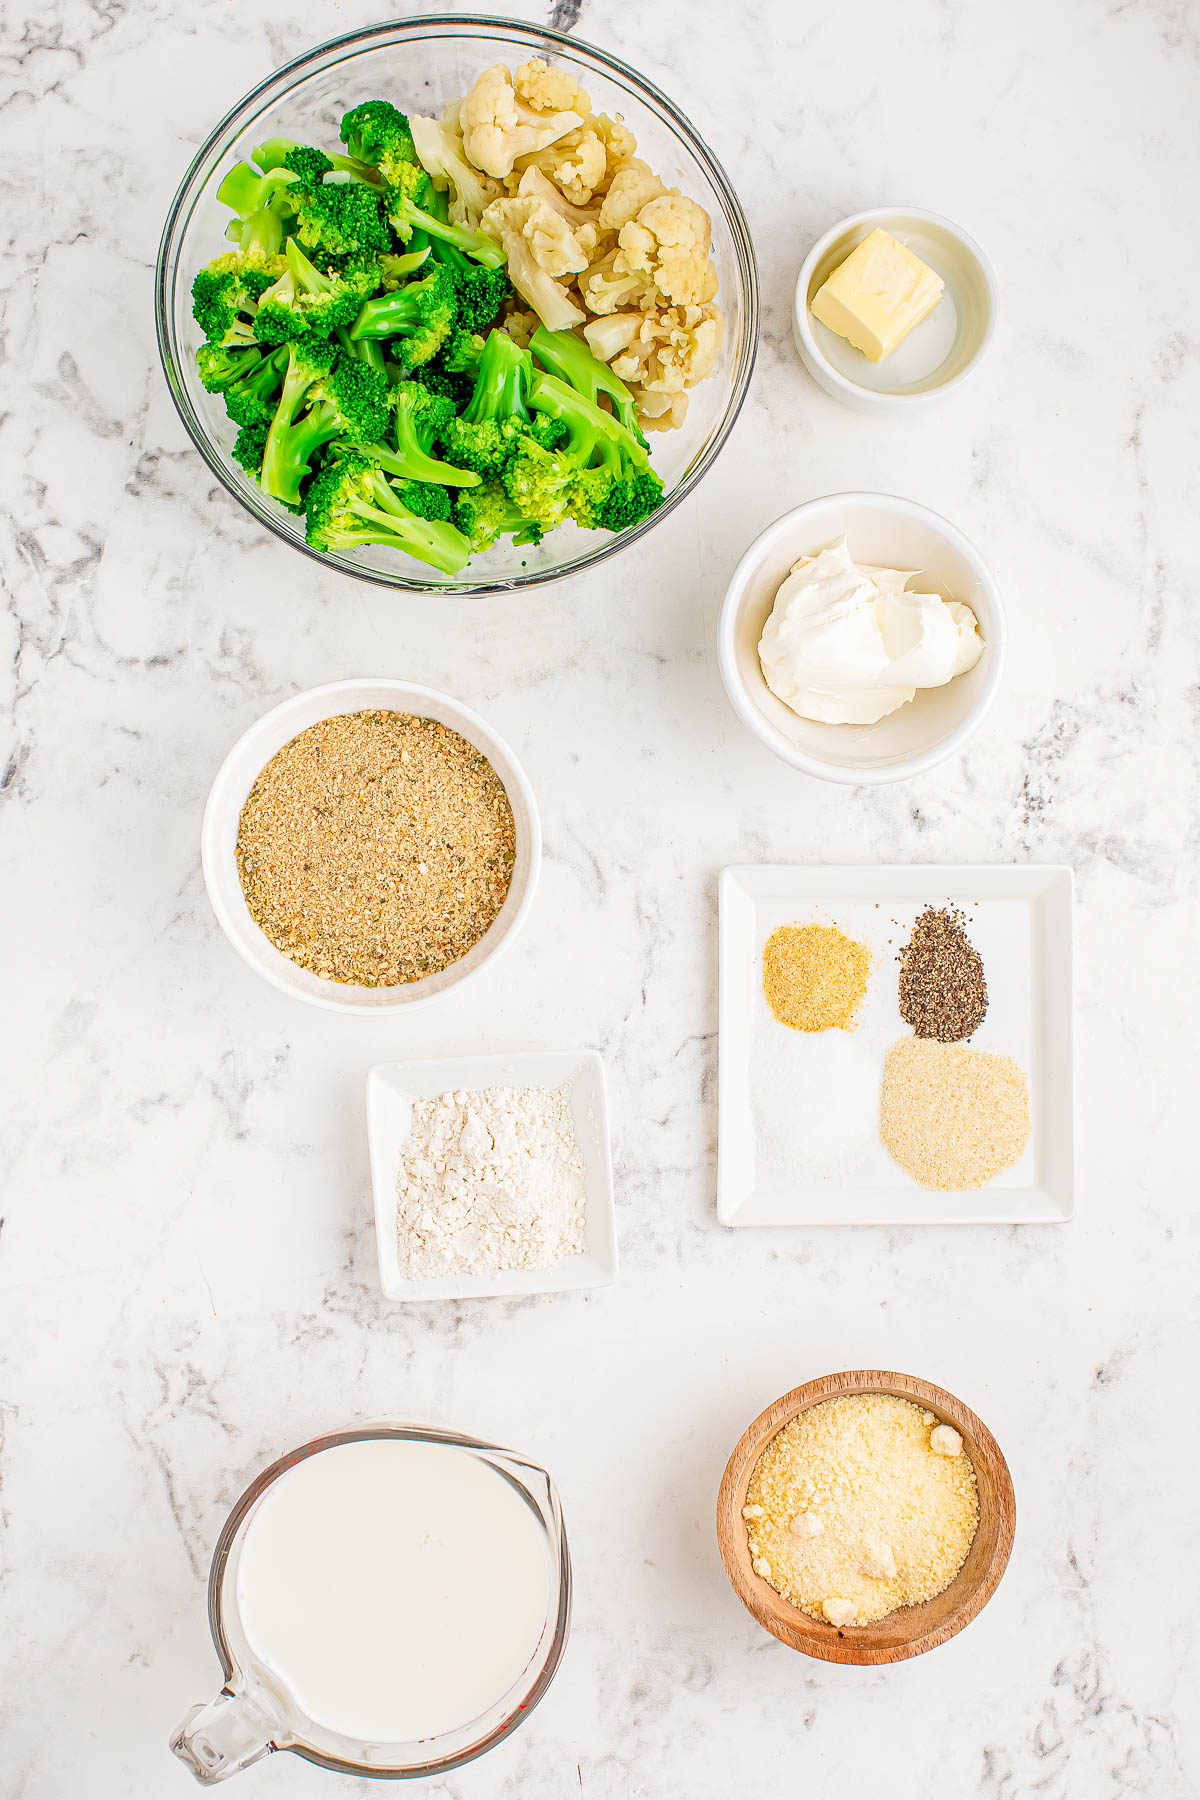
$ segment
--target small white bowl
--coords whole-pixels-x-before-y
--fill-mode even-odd
[[[992,338],[999,304],[996,280],[983,251],[965,231],[938,215],[914,208],[879,208],[849,216],[828,230],[811,249],[801,269],[795,293],[793,327],[798,354],[815,381],[832,396],[862,410],[900,412],[946,395],[978,365]],[[944,278],[945,290],[936,308],[879,364],[873,363],[846,340],[823,325],[810,313],[811,301],[828,277],[876,226],[888,231]]]
[[[826,780],[851,785],[879,785],[920,775],[960,749],[982,720],[1001,680],[1006,646],[1005,615],[997,583],[973,544],[947,520],[914,502],[884,494],[847,492],[810,501],[783,515],[754,540],[735,569],[727,589],[719,624],[719,663],[726,691],[740,718],[763,743],[791,767]],[[968,603],[976,613],[986,648],[975,668],[938,688],[919,690],[914,700],[873,725],[831,725],[801,718],[769,689],[761,668],[757,648],[778,589],[799,556],[814,554],[844,536],[855,561],[918,572],[918,588]]]
[[[368,1072],[367,1118],[381,1287],[387,1298],[409,1302],[564,1292],[607,1285],[618,1277],[618,1257],[605,1076],[602,1060],[596,1051],[532,1052],[377,1065]],[[457,1089],[560,1087],[567,1084],[576,1137],[582,1154],[586,1209],[586,1252],[544,1269],[410,1280],[400,1270],[396,1227],[397,1207],[396,1182],[403,1145],[410,1132],[413,1102]]]
[[[431,1001],[477,972],[511,942],[531,907],[540,869],[541,833],[535,800],[526,776],[507,744],[474,712],[435,690],[399,680],[362,678],[326,684],[294,696],[267,713],[238,740],[221,765],[210,792],[202,828],[202,866],[210,903],[229,941],[250,967],[282,991],[328,1009],[349,1012],[405,1010]],[[389,987],[368,987],[331,981],[298,966],[278,952],[253,919],[246,904],[237,867],[236,847],[240,814],[250,790],[267,761],[298,734],[326,718],[369,709],[409,712],[436,720],[459,733],[486,755],[507,792],[515,824],[515,859],[510,887],[500,912],[484,936],[461,959],[444,970],[411,983]]]

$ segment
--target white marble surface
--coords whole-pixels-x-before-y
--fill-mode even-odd
[[[1195,926],[1200,784],[1196,418],[1200,415],[1195,188],[1200,27],[1189,0],[747,6],[728,36],[716,1],[559,0],[556,13],[675,94],[724,158],[755,230],[767,309],[754,394],[716,472],[645,544],[586,579],[510,600],[427,605],[327,576],[257,530],[208,477],[169,404],[152,347],[150,277],[159,224],[182,167],[215,117],[284,57],[386,10],[303,0],[14,1],[4,12],[5,351],[0,464],[5,588],[3,808],[5,1181],[1,1241],[0,1793],[7,1800],[141,1800],[193,1791],[164,1746],[175,1720],[216,1682],[202,1599],[208,1552],[230,1501],[271,1455],[323,1427],[378,1413],[437,1416],[536,1453],[561,1483],[579,1579],[574,1634],[560,1678],[537,1716],[492,1757],[426,1789],[440,1800],[734,1800],[740,1794],[1182,1800],[1200,1791],[1197,1690],[1195,1009],[1200,1001]],[[1078,872],[1080,1209],[1065,1228],[724,1233],[714,1220],[715,871],[743,860],[1069,860]],[[237,961],[212,921],[200,880],[197,830],[211,772],[236,734],[297,687],[353,672],[411,675],[483,709],[522,754],[543,804],[548,863],[522,942],[479,986],[410,1022],[329,1017],[274,994]],[[800,1378],[871,1363],[924,1373],[975,1404],[1008,1452],[1021,1508],[1015,1557],[994,1602],[961,1638],[918,1662],[870,1674],[809,1663],[760,1634],[727,1587],[713,1544],[713,1497],[726,1453],[749,1416]],[[948,514],[985,548],[1010,601],[1013,646],[1004,695],[968,755],[912,786],[859,793],[812,783],[778,766],[734,721],[715,670],[714,621],[725,577],[749,535],[797,499],[851,486],[893,488]],[[374,1059],[565,1043],[598,1045],[610,1069],[624,1266],[619,1285],[591,1296],[404,1310],[379,1297],[368,1196],[362,1080]],[[844,412],[803,376],[788,339],[790,283],[805,247],[835,216],[894,199],[958,219],[988,248],[1003,290],[1002,326],[985,368],[943,409],[900,424]],[[374,1791],[278,1756],[240,1778],[242,1800]]]

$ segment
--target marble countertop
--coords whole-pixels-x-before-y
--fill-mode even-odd
[[[193,1791],[165,1749],[170,1728],[217,1684],[203,1606],[207,1558],[229,1504],[267,1459],[323,1428],[378,1414],[437,1417],[534,1453],[560,1483],[578,1576],[574,1634],[558,1681],[535,1718],[489,1758],[427,1788],[441,1800],[734,1800],[741,1794],[1183,1800],[1198,1793],[1196,1435],[1183,1427],[1198,1345],[1194,1062],[1200,802],[1197,219],[1200,28],[1187,0],[835,7],[753,0],[728,36],[716,1],[555,0],[553,19],[620,53],[681,101],[726,164],[755,232],[766,311],[753,395],[715,472],[645,543],[585,578],[508,599],[430,605],[325,573],[263,533],[215,485],[178,424],[153,351],[150,277],[161,220],[184,165],[215,118],[283,59],[387,10],[318,0],[50,1],[4,13],[5,360],[0,445],[3,552],[4,1185],[0,1234],[0,1792],[5,1800],[139,1800]],[[724,1232],[715,1221],[716,871],[743,860],[1070,862],[1077,871],[1079,1214],[1068,1227]],[[408,676],[460,695],[514,743],[541,799],[547,856],[537,904],[516,948],[485,978],[413,1020],[327,1016],[272,991],[237,960],[212,919],[199,874],[198,825],[211,774],[233,739],[270,704],[307,685],[358,672]],[[917,1662],[869,1672],[810,1663],[759,1632],[724,1580],[711,1522],[723,1460],[748,1418],[800,1379],[864,1364],[911,1370],[959,1392],[989,1423],[1010,1459],[1021,1511],[1014,1558],[994,1600],[963,1636]],[[826,786],[786,771],[736,723],[717,676],[713,630],[725,579],[749,536],[797,500],[850,487],[896,490],[947,514],[983,547],[1008,599],[1013,643],[1003,695],[964,756],[913,784],[869,792]],[[623,1272],[593,1295],[405,1308],[379,1295],[363,1121],[364,1073],[374,1060],[568,1044],[598,1046],[610,1076]],[[805,377],[789,341],[790,288],[805,248],[837,216],[894,199],[946,213],[985,245],[1002,287],[1001,330],[983,368],[942,407],[899,422],[844,411]],[[277,1756],[239,1778],[241,1800],[377,1791]]]

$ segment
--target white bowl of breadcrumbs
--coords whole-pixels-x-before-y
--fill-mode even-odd
[[[275,987],[317,1006],[351,1012],[400,1010],[430,1002],[479,972],[511,942],[531,907],[540,868],[541,838],[536,802],[526,776],[509,746],[480,716],[443,693],[401,680],[363,678],[332,683],[295,695],[252,725],[228,753],[212,786],[202,828],[202,866],[211,905],[228,940],[247,964]]]

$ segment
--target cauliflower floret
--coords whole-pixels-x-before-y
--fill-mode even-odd
[[[603,229],[617,231],[636,218],[644,206],[653,200],[667,195],[668,190],[646,163],[635,159],[622,166],[614,175],[601,208],[600,221]]]
[[[542,198],[525,196],[494,200],[482,215],[481,230],[499,241],[506,255],[508,277],[522,297],[550,330],[560,330],[583,322],[585,317],[557,278],[585,270],[589,261],[566,219]]]
[[[632,343],[645,316],[639,312],[626,312],[607,315],[590,321],[583,327],[583,334],[594,355],[602,361],[609,362]]]
[[[543,173],[537,163],[531,163],[522,173],[515,193],[520,197],[538,198],[556,211],[569,225],[582,251],[586,254],[589,264],[597,258],[601,240],[596,211],[572,205]]]
[[[713,299],[717,286],[716,272],[710,260],[711,220],[700,204],[679,195],[662,195],[641,206],[636,218],[621,226],[618,239],[619,247],[615,270],[641,274],[670,301],[679,304],[694,304]]]
[[[649,392],[677,393],[700,382],[712,372],[724,336],[724,319],[719,308],[710,302],[701,305],[641,313],[636,330],[611,363],[612,371],[623,380]]]
[[[644,393],[640,390],[635,390],[638,421],[644,431],[664,431],[676,429],[683,425],[688,409],[688,397],[686,393],[668,395],[660,393]]]
[[[497,183],[480,174],[466,159],[463,138],[458,119],[459,107],[451,106],[440,121],[415,114],[408,115],[417,155],[424,169],[440,185],[448,185],[450,192],[449,216],[452,224],[477,228],[481,213],[499,191]]]
[[[514,307],[510,303],[507,310],[498,323],[498,328],[504,331],[522,348],[528,348],[534,333],[539,327],[541,322],[537,314]]]
[[[588,260],[569,223],[562,214],[540,197],[519,196],[493,202],[483,214],[482,229],[489,235],[497,236],[503,227],[518,231],[539,266],[554,278],[580,273],[588,267]]]
[[[640,273],[630,272],[624,264],[619,249],[611,251],[590,266],[579,282],[580,291],[587,307],[593,314],[604,315],[631,308],[652,309],[661,304],[661,297],[652,283],[648,283]]]
[[[530,157],[522,158],[517,166],[522,170],[535,166],[557,186],[569,201],[581,206],[586,205],[606,175],[607,163],[604,143],[591,128],[590,121],[588,126],[572,131],[552,145]]]
[[[592,111],[590,98],[567,71],[547,64],[544,60],[536,58],[516,68],[513,77],[514,90],[530,108],[540,112],[555,112],[570,109],[585,117]]]
[[[605,176],[607,164],[604,144],[593,132],[585,130],[578,133],[573,133],[564,141],[565,151],[552,174],[552,179],[569,201],[579,205],[586,205]],[[563,145],[551,147],[557,152]]]
[[[502,63],[482,72],[460,104],[459,117],[466,157],[478,169],[497,180],[509,174],[517,157],[542,149],[584,123],[583,114],[572,110],[543,113],[533,111],[519,100],[509,70]]]
[[[608,173],[610,177],[622,166],[630,161],[636,154],[637,142],[635,135],[619,118],[613,118],[605,114],[594,115],[590,123],[605,145]]]

